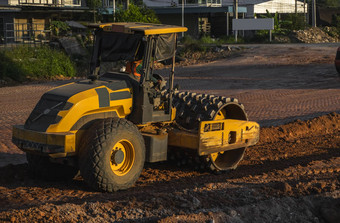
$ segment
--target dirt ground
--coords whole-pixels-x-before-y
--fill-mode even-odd
[[[80,176],[69,182],[49,182],[33,179],[28,176],[24,155],[10,142],[12,125],[23,123],[43,92],[65,82],[55,82],[0,88],[0,222],[45,222],[49,221],[64,222],[208,222],[340,222],[340,79],[335,70],[333,62],[338,44],[315,45],[297,44],[299,45],[259,45],[249,46],[232,57],[210,63],[176,68],[176,82],[185,90],[235,97],[244,104],[250,120],[258,121],[263,126],[259,143],[247,150],[245,157],[236,170],[217,175],[206,172],[198,172],[189,167],[179,167],[167,162],[152,164],[146,164],[141,176],[133,188],[111,194],[92,191],[85,185]],[[163,69],[158,73],[165,74]]]

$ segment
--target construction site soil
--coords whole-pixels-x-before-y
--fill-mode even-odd
[[[217,174],[196,171],[190,166],[178,166],[170,162],[147,164],[135,186],[127,190],[113,193],[103,193],[94,191],[87,187],[80,176],[70,181],[45,181],[29,178],[24,154],[11,143],[11,125],[23,123],[44,91],[65,82],[57,82],[0,88],[0,222],[177,222],[340,222],[340,79],[335,71],[333,62],[337,45],[259,46],[247,47],[235,57],[225,59],[210,63],[177,68],[177,81],[183,90],[235,97],[244,104],[250,120],[258,121],[262,126],[259,144],[247,149],[245,157],[236,170]]]

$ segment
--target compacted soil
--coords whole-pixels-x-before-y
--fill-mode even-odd
[[[250,120],[258,121],[262,125],[260,141],[256,146],[248,148],[245,157],[236,170],[218,174],[195,171],[191,166],[181,166],[168,162],[146,164],[141,176],[133,188],[111,194],[94,191],[87,187],[79,175],[70,181],[59,181],[55,182],[32,179],[28,173],[25,155],[11,143],[11,126],[15,124],[23,124],[42,94],[46,91],[65,82],[55,82],[0,88],[0,222],[131,222],[298,222],[340,222],[340,79],[335,70],[333,62],[338,45],[302,45],[279,45],[249,46],[239,52],[236,57],[227,58],[210,63],[181,67],[176,70],[176,82],[185,90],[234,97],[244,104]],[[166,74],[166,70],[159,70],[159,74]]]
[[[306,121],[299,120],[282,126],[262,128],[261,139],[257,145],[248,149],[244,159],[236,170],[224,173],[218,175],[206,172],[198,172],[189,167],[184,166],[180,167],[167,162],[155,164],[147,164],[139,179],[133,188],[111,194],[93,191],[85,185],[80,176],[69,182],[48,182],[30,179],[27,169],[27,164],[11,165],[0,168],[0,221],[25,222],[43,221],[88,222],[142,221],[181,222],[185,221],[204,222],[340,222],[340,114],[334,113]]]

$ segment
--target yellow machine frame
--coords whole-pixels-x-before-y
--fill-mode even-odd
[[[181,130],[174,130],[169,132],[169,145],[173,146],[180,147],[197,150],[199,155],[207,155],[213,153],[230,150],[238,148],[246,147],[254,145],[258,142],[259,138],[259,132],[260,128],[258,123],[249,121],[245,121],[229,119],[223,119],[225,120],[209,121],[204,121],[200,122],[199,132],[195,133]]]

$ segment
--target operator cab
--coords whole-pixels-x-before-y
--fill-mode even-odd
[[[133,107],[129,119],[136,124],[144,124],[152,122],[157,122],[170,121],[174,115],[171,107],[173,87],[177,34],[179,32],[185,32],[188,28],[168,25],[137,23],[112,23],[92,26],[97,28],[95,32],[95,43],[90,66],[91,66],[89,78],[94,81],[98,79],[107,81],[114,80],[125,80],[130,84],[133,90]],[[171,57],[173,62],[169,76],[169,84],[167,85],[165,79],[160,75],[154,73],[154,63],[161,61],[171,59]]]

